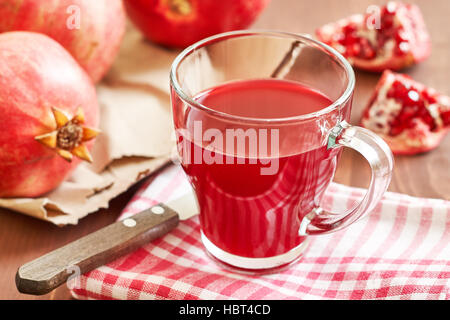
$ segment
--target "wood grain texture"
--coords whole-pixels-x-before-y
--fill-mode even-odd
[[[19,294],[15,287],[14,278],[18,267],[23,264],[115,221],[121,211],[136,189],[135,187],[124,195],[112,201],[109,210],[103,210],[84,219],[76,226],[60,228],[12,212],[0,211],[0,299],[70,299],[69,289],[63,286],[48,295],[37,297]],[[362,12],[371,4],[376,3],[381,4],[385,2],[380,0],[273,0],[253,28],[257,29],[272,29],[292,32],[313,34],[316,27],[353,13]],[[427,154],[411,157],[396,157],[396,165],[390,191],[405,193],[414,196],[450,199],[450,137],[447,137],[439,149]],[[419,5],[423,12],[433,40],[433,56],[424,63],[405,71],[416,79],[450,96],[450,28],[447,27],[450,14],[450,0],[410,0]],[[369,181],[369,165],[355,152],[346,150],[340,162],[335,181],[352,186],[366,187]],[[352,124],[358,124],[363,110],[380,75],[357,72],[357,83],[352,118]]]

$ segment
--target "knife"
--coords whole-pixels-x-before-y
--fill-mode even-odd
[[[129,218],[114,223],[38,258],[20,267],[16,274],[16,285],[19,292],[34,295],[45,295],[64,283],[71,277],[74,270],[80,275],[88,272],[98,267],[113,261],[168,233],[178,225],[180,220],[185,220],[199,213],[195,196],[191,190],[187,195],[165,204],[161,203],[152,207]]]

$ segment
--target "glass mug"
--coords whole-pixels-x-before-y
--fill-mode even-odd
[[[366,129],[349,125],[355,81],[355,76],[352,67],[338,52],[328,46],[304,36],[278,32],[235,31],[210,37],[186,49],[175,59],[171,72],[171,97],[178,152],[184,169],[196,194],[200,211],[201,237],[207,252],[214,260],[235,271],[254,273],[275,272],[299,259],[305,249],[308,236],[330,233],[345,228],[373,209],[379,201],[389,185],[393,168],[393,157],[389,148],[381,138]],[[258,117],[226,112],[203,103],[199,97],[218,86],[260,79],[286,81],[316,90],[328,97],[331,102],[328,106],[312,113],[291,114],[285,117]],[[349,147],[361,153],[370,164],[372,172],[370,185],[364,198],[355,208],[343,213],[327,212],[320,207],[321,200],[334,175],[342,147]],[[273,111],[278,109],[274,102]]]

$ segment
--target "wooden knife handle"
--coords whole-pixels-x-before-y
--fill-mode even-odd
[[[45,255],[20,267],[16,275],[16,285],[20,293],[36,295],[47,294],[68,280],[75,269],[83,274],[112,261],[139,248],[143,245],[166,234],[177,226],[179,222],[179,217],[177,213],[163,204],[159,204],[124,221],[119,221]]]

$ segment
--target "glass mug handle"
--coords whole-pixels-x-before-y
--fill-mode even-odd
[[[327,212],[320,207],[315,209],[302,220],[299,231],[300,236],[324,234],[337,231],[347,227],[367,213],[373,210],[387,189],[391,180],[394,163],[394,159],[391,151],[387,144],[379,137],[369,130],[360,127],[352,126],[343,120],[331,130],[328,139],[328,149],[331,149],[344,146],[355,150],[362,154],[369,163],[372,171],[370,184],[367,193],[360,203],[354,209],[342,214]]]

